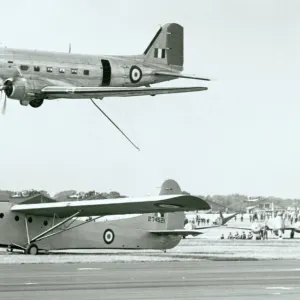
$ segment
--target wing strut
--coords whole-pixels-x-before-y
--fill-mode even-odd
[[[95,103],[93,99],[90,99],[91,101],[104,116],[115,126],[128,141],[139,151],[140,151],[140,148],[133,143],[130,139],[117,125],[101,108]]]

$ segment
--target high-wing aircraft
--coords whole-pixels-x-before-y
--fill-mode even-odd
[[[180,188],[174,180],[168,180],[163,183],[159,196],[130,198],[71,201],[57,202],[53,199],[34,197],[15,203],[16,199],[11,197],[11,202],[0,202],[0,246],[6,248],[10,251],[17,249],[23,250],[25,254],[38,254],[39,250],[82,249],[108,248],[113,249],[159,249],[163,250],[175,247],[180,241],[182,236],[202,234],[198,230],[184,230],[184,211],[197,210],[210,210],[210,205],[199,197],[182,194]],[[127,215],[130,214],[140,214],[142,215],[116,220],[108,220],[114,215]],[[84,216],[84,220],[79,220]]]
[[[276,217],[272,218],[269,219],[264,222],[259,222],[255,221],[250,227],[229,227],[236,229],[249,230],[259,238],[261,238],[264,229],[271,232],[276,236],[281,239],[283,238],[283,233],[284,235],[285,231],[290,231],[290,238],[294,238],[295,231],[296,233],[300,233],[300,222],[297,222],[292,225],[288,226],[285,223],[282,213],[279,212]]]
[[[150,85],[179,78],[206,80],[210,79],[181,74],[184,62],[184,31],[181,25],[174,23],[169,23],[160,28],[143,54],[127,56],[88,55],[68,53],[47,52],[43,51],[0,48],[0,90],[4,91],[6,96],[11,99],[19,100],[21,105],[30,106],[36,108],[41,106],[45,100],[49,100],[61,98],[91,98],[102,99],[106,97],[125,97],[190,92],[207,90],[207,87],[150,87]],[[6,99],[5,97],[4,111],[6,107]]]

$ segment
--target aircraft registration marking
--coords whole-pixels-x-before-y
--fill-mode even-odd
[[[154,222],[161,223],[165,223],[165,219],[166,218],[162,217],[148,216],[148,222]]]

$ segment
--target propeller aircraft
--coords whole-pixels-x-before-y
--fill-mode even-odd
[[[202,91],[207,90],[207,87],[151,87],[149,85],[180,78],[203,80],[210,80],[205,78],[182,74],[184,59],[184,31],[181,25],[174,23],[169,23],[160,28],[142,55],[118,56],[75,54],[70,52],[65,53],[31,50],[13,49],[4,47],[0,47],[0,90],[4,92],[6,97],[17,100],[23,105],[38,108],[47,100],[64,98],[89,99],[102,99],[106,97],[124,97],[139,96],[189,92]],[[6,98],[3,111],[6,110]]]
[[[35,255],[42,251],[69,249],[154,249],[165,250],[175,247],[184,236],[201,234],[200,230],[184,230],[184,211],[197,210],[210,210],[210,205],[199,197],[182,194],[178,183],[173,180],[166,180],[162,185],[159,196],[92,200],[75,200],[58,202],[45,196],[34,196],[19,200],[11,198],[9,202],[0,202],[0,247],[6,248],[9,252],[15,249],[21,250],[26,254]],[[212,226],[198,228],[205,229]]]

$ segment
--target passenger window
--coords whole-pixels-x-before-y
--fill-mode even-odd
[[[65,73],[65,68],[59,68],[59,73]]]
[[[89,75],[89,70],[85,70],[83,71],[84,75]]]
[[[47,72],[53,72],[53,68],[51,67],[47,67]]]
[[[27,71],[29,68],[29,66],[27,65],[21,65],[20,68],[22,71]]]
[[[71,69],[71,74],[77,74],[78,70],[79,69]]]
[[[39,72],[40,71],[40,67],[38,66],[34,66],[34,71]]]

